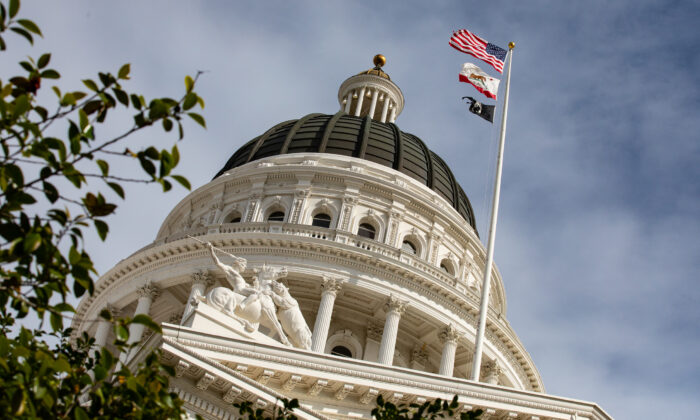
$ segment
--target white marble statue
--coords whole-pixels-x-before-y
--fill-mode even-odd
[[[274,278],[269,276],[264,278],[264,282],[255,281],[252,287],[247,284],[240,274],[245,268],[247,260],[235,257],[235,267],[224,264],[217,258],[212,244],[207,242],[212,258],[217,266],[224,272],[228,280],[233,286],[234,290],[224,287],[216,287],[209,292],[206,297],[207,303],[242,323],[248,331],[253,331],[257,328],[253,324],[262,324],[278,334],[282,343],[286,345],[291,345],[278,321],[276,312],[277,308],[271,296],[273,294],[271,285]]]
[[[302,314],[297,301],[290,294],[286,286],[278,282],[274,282],[273,289],[272,299],[278,308],[277,316],[283,329],[287,333],[289,338],[295,346],[303,349],[310,350],[312,341],[312,334]]]

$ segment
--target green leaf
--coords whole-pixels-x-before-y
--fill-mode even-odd
[[[113,182],[107,182],[108,186],[117,194],[123,199],[125,198],[125,194],[123,189],[120,184]]]
[[[167,132],[171,131],[173,127],[173,122],[169,118],[165,118],[162,123],[164,130]]]
[[[143,325],[156,332],[161,333],[162,331],[160,325],[153,321],[148,315],[144,314],[139,314],[133,317],[131,322],[134,323]]]
[[[101,240],[103,241],[106,239],[109,229],[108,224],[103,221],[95,219],[94,222],[95,227]]]
[[[62,317],[58,314],[51,312],[50,315],[50,322],[51,326],[54,331],[61,331],[63,328],[63,321]]]
[[[47,198],[51,203],[55,203],[58,199],[59,195],[58,191],[54,185],[50,183],[44,181],[43,183],[42,181],[42,186],[44,193]]]
[[[82,109],[81,108],[78,112],[79,116],[79,122],[81,131],[84,132],[89,125],[89,120],[86,112]]]
[[[28,95],[24,94],[18,97],[15,101],[15,108],[13,113],[13,117],[15,119],[24,114],[30,109],[31,105],[29,101]]]
[[[37,233],[31,233],[24,238],[23,243],[24,252],[28,254],[33,252],[38,249],[41,244],[42,240],[41,236]]]
[[[46,53],[39,57],[38,64],[37,64],[39,69],[46,67],[50,61],[51,55],[50,53]]]
[[[171,178],[172,178],[179,183],[188,190],[191,190],[191,186],[188,180],[184,177],[180,175],[172,175]]]
[[[86,79],[82,80],[83,84],[89,89],[93,91],[97,91],[99,90],[98,87],[95,82],[90,79]]]
[[[129,98],[127,93],[120,89],[114,88],[113,91],[118,101],[128,108],[129,105]]]
[[[15,17],[18,12],[20,5],[20,1],[18,0],[10,0],[9,9],[9,17],[11,18]]]
[[[85,410],[80,406],[76,406],[74,409],[74,419],[77,420],[90,420],[90,418]]]
[[[195,93],[191,92],[186,95],[186,96],[183,102],[183,110],[188,110],[192,108],[197,102],[197,96]]]
[[[35,69],[34,68],[29,62],[25,61],[22,61],[19,63],[21,67],[23,67],[27,72],[31,72]]]
[[[27,31],[21,28],[15,27],[10,28],[10,30],[21,35],[29,41],[29,43],[33,45],[33,38],[31,34]]]
[[[196,113],[192,112],[191,112],[186,115],[188,115],[195,121],[200,125],[205,128],[206,128],[206,123],[204,118],[200,115]]]
[[[117,325],[115,328],[115,334],[118,340],[126,342],[127,341],[129,337],[129,333],[127,329],[122,325]]]
[[[42,36],[42,34],[39,28],[33,21],[26,19],[18,19],[17,22],[29,31],[34,33],[40,36]]]
[[[185,78],[186,93],[190,93],[194,87],[194,82],[193,78],[188,75]]]
[[[129,79],[130,68],[130,64],[128,63],[126,64],[125,64],[119,69],[118,74],[118,78],[121,79]]]
[[[99,167],[101,171],[103,176],[107,176],[109,173],[109,165],[106,161],[99,159],[96,162]]]
[[[68,304],[69,303],[61,302],[63,303],[59,303],[54,306],[54,310],[58,311],[59,312],[75,312],[75,310],[72,305]]]
[[[55,70],[51,69],[43,70],[40,74],[42,78],[49,79],[58,79],[60,78],[60,74]]]

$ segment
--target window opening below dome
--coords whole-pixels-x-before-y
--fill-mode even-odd
[[[411,242],[407,240],[404,240],[401,247],[402,251],[415,255],[416,255],[417,251],[417,249],[415,245]]]
[[[268,216],[267,220],[270,221],[276,221],[283,222],[285,217],[285,213],[280,211],[275,211]]]
[[[332,347],[331,354],[332,355],[351,358],[353,357],[351,350],[344,346],[338,346]]]
[[[365,237],[370,239],[374,239],[376,234],[376,229],[371,224],[365,223],[363,223],[359,225],[359,226],[357,234],[358,236]]]
[[[327,214],[323,213],[319,213],[313,217],[312,224],[314,226],[326,228],[329,228],[331,223],[331,216]]]

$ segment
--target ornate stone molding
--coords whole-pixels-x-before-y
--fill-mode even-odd
[[[264,385],[266,385],[273,376],[274,378],[275,371],[267,369],[265,369],[257,379],[258,382]]]
[[[208,373],[206,373],[196,382],[196,387],[201,390],[205,390],[216,380],[215,376]]]
[[[321,294],[331,294],[335,296],[341,290],[345,280],[339,278],[328,276],[323,276],[321,287]]]
[[[428,359],[428,354],[425,349],[425,345],[422,347],[416,347],[412,350],[411,355],[411,364],[417,363],[423,366],[424,366]]]
[[[403,315],[408,305],[408,302],[400,299],[392,294],[387,300],[384,306],[385,312],[389,313],[390,312],[394,312],[400,314],[398,315]]]
[[[147,283],[136,290],[137,294],[139,298],[148,298],[154,301],[161,294],[160,289],[149,281]]]
[[[187,362],[180,360],[175,367],[175,376],[179,378],[183,376],[185,372],[189,369],[191,365]]]
[[[354,386],[350,384],[343,384],[336,392],[334,397],[338,400],[344,400],[347,396],[348,394],[354,390]]]
[[[302,379],[302,375],[291,375],[289,379],[283,384],[283,389],[289,392],[293,391],[296,386],[300,383]]]
[[[361,404],[365,404],[365,405],[375,401],[377,396],[378,396],[379,392],[377,389],[373,388],[369,388],[360,398],[359,400]]]
[[[326,380],[321,379],[317,379],[309,389],[308,394],[312,396],[316,396],[322,391],[323,391],[328,384],[328,381]]]
[[[453,324],[449,324],[441,329],[438,333],[438,337],[441,343],[444,344],[448,342],[456,343],[462,336],[462,335],[456,328]]]
[[[230,404],[234,402],[235,402],[236,398],[242,394],[242,390],[234,386],[230,386],[230,387],[227,392],[223,395],[222,399],[226,402]]]
[[[205,288],[212,286],[214,284],[214,280],[208,272],[203,270],[198,270],[198,271],[191,273],[191,285],[200,284],[204,284]]]
[[[383,331],[383,325],[376,322],[370,321],[367,326],[367,338],[371,339],[375,341],[380,342],[382,337]]]

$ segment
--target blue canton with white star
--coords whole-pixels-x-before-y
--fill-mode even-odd
[[[507,51],[493,44],[489,43],[487,43],[486,49],[486,53],[490,54],[502,61],[504,61],[506,56]]]

